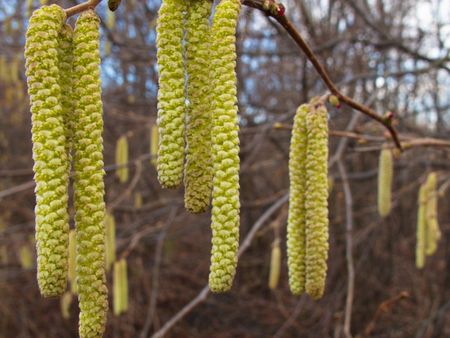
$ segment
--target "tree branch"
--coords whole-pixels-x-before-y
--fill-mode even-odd
[[[65,10],[66,16],[68,18],[72,16],[87,10],[90,9],[95,9],[95,7],[99,5],[99,3],[103,0],[89,0],[85,2],[77,5],[76,5]]]

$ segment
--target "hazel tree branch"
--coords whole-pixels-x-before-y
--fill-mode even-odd
[[[292,23],[285,15],[285,9],[283,5],[272,0],[242,0],[242,4],[260,10],[270,17],[274,18],[287,32],[310,61],[332,94],[336,96],[340,101],[357,110],[380,123],[388,130],[396,146],[401,150],[402,146],[399,139],[398,134],[392,124],[393,115],[391,113],[384,116],[380,115],[370,108],[357,102],[351,98],[341,93],[328,74],[326,70],[319,61],[312,50]]]
[[[89,9],[95,9],[99,4],[102,0],[89,0],[87,1],[79,4],[69,8],[65,10],[66,16],[67,18],[85,11]]]

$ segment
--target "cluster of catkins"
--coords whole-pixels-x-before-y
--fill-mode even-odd
[[[424,267],[426,255],[427,256],[433,255],[436,251],[438,242],[442,236],[438,222],[438,214],[437,209],[438,205],[437,174],[434,172],[430,172],[426,180],[421,186],[419,190],[418,201],[417,232],[416,247],[416,267],[420,269]]]
[[[324,292],[327,267],[328,247],[328,139],[327,112],[325,105],[318,100],[313,100],[309,103],[301,105],[295,115],[290,147],[289,160],[289,175],[290,185],[287,233],[287,247],[289,282],[291,292],[296,295],[305,292],[315,299],[321,298]]]
[[[26,35],[25,53],[27,82],[32,114],[32,132],[36,205],[35,211],[36,217],[37,272],[38,282],[42,296],[55,296],[63,294],[67,286],[69,246],[68,188],[70,170],[73,169],[76,250],[76,290],[78,294],[80,311],[79,332],[81,337],[99,337],[103,335],[108,304],[105,280],[105,233],[104,222],[105,214],[104,191],[103,147],[102,136],[103,124],[100,77],[99,38],[99,19],[93,10],[88,10],[79,16],[74,30],[67,24],[65,11],[60,6],[52,5],[35,10],[31,17]],[[72,280],[75,272],[70,271]]]
[[[164,188],[176,188],[184,180],[185,192],[185,206],[188,211],[198,213],[207,210],[212,195],[212,249],[209,286],[213,292],[224,292],[231,288],[236,269],[239,234],[239,150],[236,77],[235,70],[236,62],[235,31],[241,5],[240,0],[223,0],[216,6],[211,26],[209,22],[212,4],[211,0],[163,0],[159,12],[157,27],[157,54],[159,77],[158,106],[158,118],[159,146],[157,160],[158,180]]]

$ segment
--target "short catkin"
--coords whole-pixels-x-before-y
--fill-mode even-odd
[[[116,227],[114,215],[108,212],[107,211],[105,218],[106,241],[105,245],[106,251],[106,268],[108,271],[116,259]]]
[[[225,292],[231,288],[237,266],[237,254],[239,243],[240,204],[239,195],[239,149],[237,103],[236,75],[235,71],[236,59],[235,32],[241,5],[240,0],[222,0],[216,8],[212,28],[212,64],[214,75],[214,88],[213,93],[214,101],[212,134],[213,150],[213,173],[214,171],[212,198],[212,245],[211,262],[209,278],[209,286],[212,292]]]
[[[440,240],[441,234],[438,222],[437,215],[438,196],[436,187],[437,185],[437,176],[435,172],[433,172],[428,175],[426,183],[427,189],[426,212],[425,210],[426,218],[426,255],[432,255],[436,252],[437,248],[438,241]]]
[[[121,290],[122,286],[121,273],[121,265],[119,261],[115,261],[113,267],[113,312],[115,316],[119,316],[120,315],[122,311],[121,296],[122,292]]]
[[[289,285],[291,291],[294,295],[298,295],[304,292],[305,286],[305,255],[306,251],[305,234],[306,215],[305,204],[306,182],[306,163],[307,141],[306,118],[309,108],[309,104],[303,104],[297,110],[294,120],[291,139],[289,157],[289,205],[287,231],[287,257],[288,263]]]
[[[104,194],[103,143],[102,137],[103,125],[100,74],[99,35],[99,19],[93,10],[88,10],[80,15],[77,21],[74,36],[74,75],[75,113],[77,122],[75,126],[74,143],[75,154],[74,159],[74,198],[76,214],[75,219],[77,231],[77,283],[79,298],[80,315],[79,324],[79,333],[81,338],[101,337],[104,331],[108,306],[105,278],[105,228],[104,224],[105,212]]]
[[[184,179],[185,191],[184,201],[186,209],[194,214],[206,211],[210,202],[212,182],[211,137],[211,116],[212,110],[211,97],[210,42],[210,32],[209,19],[212,4],[210,0],[191,0],[188,7],[186,26],[186,67],[188,76],[187,91],[189,102],[189,107],[187,111],[186,132],[186,159]]]
[[[175,188],[180,185],[183,174],[184,154],[185,142],[184,138],[186,105],[185,100],[185,77],[183,51],[184,22],[187,2],[183,0],[163,0],[158,14],[157,29],[157,59],[159,78],[158,103],[158,116],[157,120],[159,131],[159,145],[157,163],[158,180],[164,188]]]
[[[120,272],[121,284],[122,285],[121,290],[121,300],[122,312],[126,312],[128,309],[128,281],[127,266],[127,262],[125,258],[123,258],[118,262],[121,266]]]
[[[328,248],[328,186],[328,135],[327,112],[324,104],[318,103],[311,103],[311,109],[306,116],[307,139],[306,162],[306,194],[305,198],[306,222],[305,228],[306,240],[306,253],[305,266],[306,274],[305,291],[314,299],[321,298],[324,292],[325,286],[327,268]]]
[[[122,135],[117,141],[116,145],[115,154],[115,159],[116,165],[120,167],[116,170],[116,174],[122,184],[123,183],[127,182],[129,177],[129,172],[127,164],[128,162],[128,141],[126,136]]]
[[[392,154],[391,150],[387,148],[383,148],[380,154],[379,162],[378,181],[378,212],[381,217],[385,217],[390,214],[391,206],[391,196],[393,173],[393,161]]]
[[[268,284],[270,289],[275,289],[277,288],[280,276],[281,262],[281,258],[280,239],[276,238],[273,243],[272,245],[271,256],[270,267],[269,278],[269,282]]]
[[[419,269],[423,268],[425,263],[426,238],[426,232],[427,224],[426,215],[427,193],[427,187],[425,183],[420,186],[418,198],[418,212],[417,219],[416,242],[416,257],[415,261],[416,263],[416,267]]]
[[[69,252],[68,273],[68,277],[70,284],[70,289],[73,294],[77,294],[78,293],[77,289],[76,278],[76,229],[75,231],[74,229],[70,231],[69,236]]]
[[[68,173],[69,159],[67,155],[64,116],[61,101],[61,94],[59,60],[59,35],[66,17],[62,8],[55,5],[42,7],[34,12],[30,20],[26,36],[25,56],[28,91],[30,98],[32,118],[32,134],[36,201],[35,213],[36,217],[37,275],[40,291],[43,296],[51,296],[60,295],[65,291],[67,276],[68,242],[68,234],[69,230],[67,209],[68,197]]]

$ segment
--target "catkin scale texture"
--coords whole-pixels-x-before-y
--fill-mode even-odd
[[[157,120],[159,131],[159,145],[157,163],[158,180],[164,188],[175,188],[180,185],[183,174],[184,152],[185,145],[184,136],[186,107],[185,100],[185,81],[183,51],[184,19],[186,8],[186,0],[163,0],[158,13],[157,29],[157,58],[159,78],[158,103],[158,116]]]
[[[304,292],[305,284],[305,224],[306,220],[305,215],[306,170],[307,131],[306,128],[306,118],[309,108],[309,104],[304,104],[299,107],[294,118],[294,122],[291,139],[289,157],[289,181],[290,181],[288,222],[287,227],[287,246],[288,268],[290,290],[294,295],[298,295]]]
[[[327,268],[328,248],[328,168],[328,137],[327,114],[326,107],[322,104],[315,104],[306,116],[307,138],[306,163],[306,194],[305,198],[306,222],[305,230],[306,238],[306,254],[305,265],[306,275],[305,290],[314,300],[322,297],[325,286]]]
[[[186,26],[186,67],[188,75],[187,94],[189,101],[189,107],[187,111],[186,134],[186,159],[184,180],[185,188],[185,206],[187,210],[193,213],[203,212],[208,208],[211,196],[212,178],[211,143],[211,88],[210,83],[211,79],[210,58],[210,34],[209,17],[211,10],[211,2],[207,0],[191,0],[188,7]]]
[[[240,209],[239,190],[239,146],[238,129],[236,77],[235,69],[236,63],[235,31],[241,4],[239,0],[222,0],[216,8],[212,29],[212,63],[214,74],[214,102],[212,135],[213,149],[213,173],[214,171],[212,198],[212,247],[209,286],[212,292],[222,292],[230,290],[235,273],[237,262],[237,254],[239,242],[239,213]]]
[[[74,183],[77,237],[77,283],[80,309],[79,332],[81,338],[101,337],[104,331],[108,306],[107,297],[107,289],[105,283],[105,229],[104,225],[105,211],[104,194],[103,143],[102,136],[103,124],[100,77],[99,36],[99,19],[93,10],[88,10],[80,15],[77,21],[74,36],[74,90],[76,102],[75,110],[76,120],[74,139],[74,166],[75,172]]]
[[[35,213],[36,217],[37,275],[38,282],[42,296],[53,296],[62,294],[65,290],[67,277],[68,237],[69,232],[67,206],[68,198],[68,166],[69,160],[67,154],[65,128],[61,99],[60,75],[59,66],[59,34],[65,19],[65,13],[59,6],[53,5],[43,7],[35,11],[31,17],[26,35],[25,57],[26,61],[26,73],[31,106],[32,120],[32,139],[33,145],[34,173],[36,201]]]
[[[385,148],[381,152],[379,161],[378,184],[378,211],[381,217],[386,217],[390,213],[391,207],[391,194],[393,174],[393,164],[392,153],[389,149]]]

